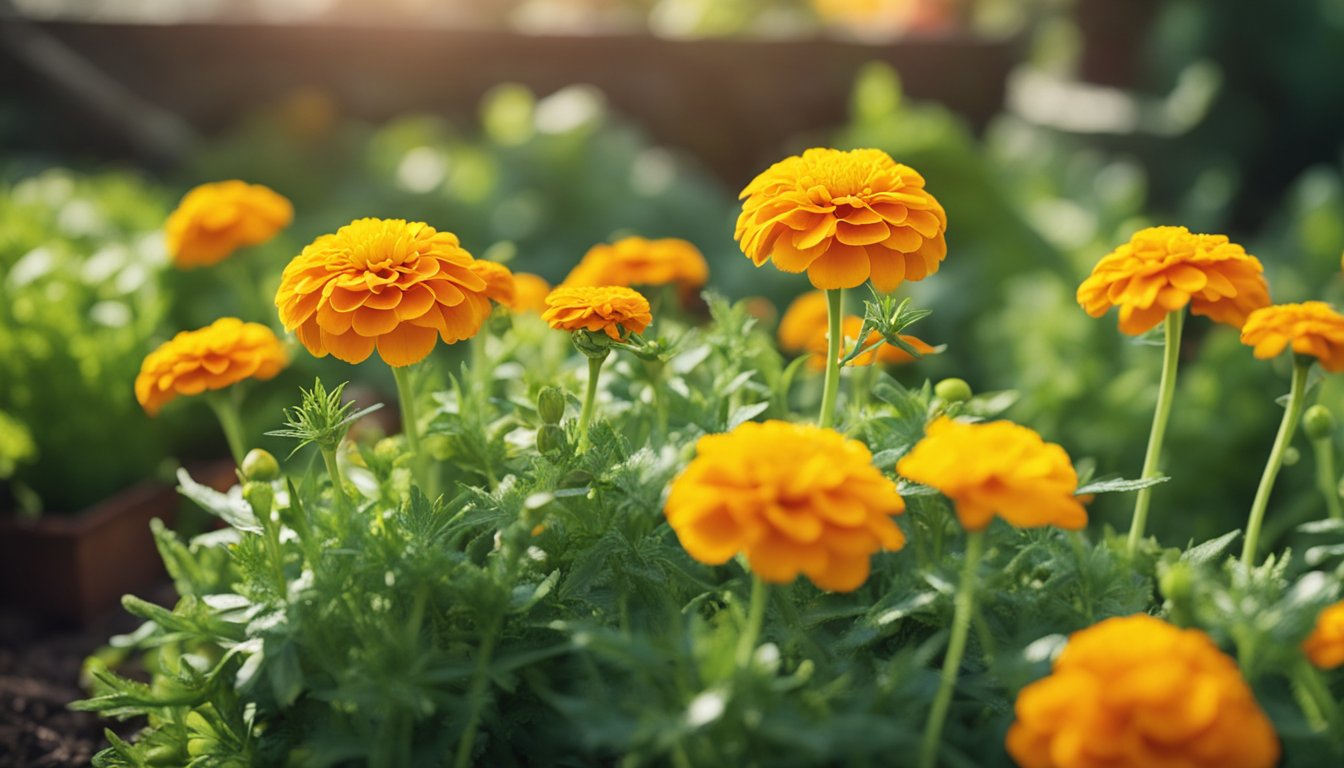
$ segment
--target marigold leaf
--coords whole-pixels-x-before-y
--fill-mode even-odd
[[[1168,476],[1160,476],[1138,479],[1112,479],[1093,482],[1081,487],[1076,490],[1075,495],[1087,495],[1118,492],[1128,492],[1154,486],[1169,480]]]

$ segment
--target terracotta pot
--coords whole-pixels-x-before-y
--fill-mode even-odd
[[[173,485],[147,481],[132,487],[76,515],[50,515],[34,520],[0,517],[0,602],[40,617],[82,624],[116,607],[124,594],[135,593],[162,579],[166,575],[148,523],[157,517],[170,527],[175,524],[182,501]],[[232,462],[215,462],[195,470],[199,480],[219,488],[232,484]]]

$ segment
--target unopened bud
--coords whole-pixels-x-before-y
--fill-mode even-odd
[[[537,431],[536,444],[539,451],[543,454],[564,450],[567,446],[567,440],[563,429],[553,424],[545,424]]]
[[[958,378],[948,378],[940,381],[934,386],[934,392],[937,397],[949,403],[963,402],[969,400],[972,396],[972,389],[965,380]]]
[[[268,482],[278,479],[280,475],[280,469],[277,461],[271,453],[263,449],[255,448],[247,453],[241,465],[241,472],[247,480],[262,482]]]
[[[1314,441],[1331,438],[1335,430],[1335,420],[1330,410],[1323,405],[1317,404],[1309,408],[1305,413],[1303,419],[1304,430],[1309,438]]]
[[[395,437],[385,437],[377,442],[374,448],[374,456],[377,461],[387,466],[391,466],[401,454],[401,448],[399,439]]]
[[[1289,446],[1284,451],[1282,458],[1282,466],[1294,466],[1300,461],[1301,455],[1299,450],[1295,447]]]
[[[564,394],[559,388],[552,386],[546,386],[539,392],[537,402],[537,410],[543,422],[548,425],[555,425],[560,423],[564,415],[566,402]]]

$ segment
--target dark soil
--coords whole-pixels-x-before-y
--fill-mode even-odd
[[[122,723],[104,720],[94,714],[70,711],[66,705],[85,696],[79,681],[81,666],[86,656],[107,642],[108,637],[133,630],[140,621],[119,609],[82,627],[54,625],[16,611],[8,606],[0,606],[0,768],[49,768],[55,766],[88,766],[93,755],[106,745],[102,730],[108,727],[125,737],[139,728],[134,721]],[[146,596],[172,601],[172,587],[166,585]]]

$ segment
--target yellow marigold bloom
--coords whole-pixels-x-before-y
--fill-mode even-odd
[[[189,191],[168,218],[165,225],[165,237],[168,250],[176,266],[183,268],[207,266],[220,262],[240,248],[268,241],[292,221],[293,209],[290,201],[267,187],[235,180],[200,185]]]
[[[1303,644],[1303,651],[1312,664],[1324,670],[1344,666],[1344,600],[1326,607],[1319,615],[1315,627]]]
[[[1324,302],[1311,301],[1298,304],[1284,304],[1265,307],[1254,312],[1248,317],[1242,329],[1241,343],[1254,347],[1253,355],[1260,359],[1273,359],[1289,346],[1296,354],[1313,356],[1319,360],[1323,368],[1331,372],[1344,371],[1344,317]]]
[[[945,231],[948,223],[942,206],[924,188],[924,178],[876,148],[847,151],[815,148],[777,163],[758,176],[742,191],[743,209],[736,223],[735,240],[758,267],[770,260],[783,272],[807,272],[812,285],[820,289],[852,288],[869,279],[879,291],[892,291],[904,280],[920,280],[937,271],[946,254]]]
[[[906,539],[891,517],[905,510],[894,484],[872,465],[867,447],[830,429],[771,420],[763,423],[746,422],[729,433],[703,436],[696,444],[697,456],[672,483],[664,513],[683,546],[694,559],[713,566],[725,562],[739,552],[744,553],[754,573],[770,583],[789,583],[801,572],[822,589],[848,592],[862,585],[869,573],[872,553],[902,548]]]
[[[1075,495],[1079,478],[1062,446],[1044,441],[1034,430],[1009,422],[967,423],[941,417],[927,426],[925,437],[897,463],[897,472],[908,479],[937,489],[953,501],[960,523],[969,531],[985,529],[996,514],[1017,528],[1057,525],[1066,529],[1082,529],[1087,523],[1086,511]]]
[[[554,330],[602,332],[614,340],[620,340],[629,333],[641,333],[652,321],[650,306],[646,298],[635,290],[620,286],[584,286],[568,287],[562,286],[552,291],[546,298],[547,308],[542,317]]]
[[[439,232],[425,223],[364,218],[314,240],[285,268],[275,302],[286,330],[294,331],[307,349],[318,358],[330,354],[348,363],[360,363],[376,349],[385,363],[398,368],[425,359],[439,338],[449,344],[476,335],[490,311],[486,282],[471,269],[473,259],[451,232]]]
[[[1092,317],[1100,317],[1112,307],[1119,307],[1119,329],[1126,334],[1139,335],[1161,323],[1168,313],[1189,305],[1192,313],[1240,328],[1252,311],[1270,304],[1261,262],[1222,235],[1194,234],[1184,227],[1162,226],[1140,230],[1125,244],[1103,258],[1077,290],[1077,301]]]
[[[517,312],[533,312],[539,314],[546,309],[545,299],[553,288],[543,277],[529,273],[514,273],[515,299],[515,306],[511,308]]]
[[[890,344],[882,344],[874,350],[860,354],[847,364],[851,366],[867,366],[879,363],[886,365],[896,365],[911,362],[916,359],[900,347]],[[853,315],[842,318],[842,330],[845,340],[840,353],[840,360],[848,355],[853,349],[863,325],[863,319]],[[820,371],[825,369],[828,345],[826,328],[814,336],[808,348],[813,353],[807,364],[811,369]],[[937,349],[913,335],[901,334],[900,338],[923,354],[935,354]],[[882,336],[875,330],[871,330],[861,345],[866,347],[877,342]]]
[[[514,276],[510,269],[501,263],[480,259],[474,259],[468,267],[487,284],[484,292],[487,298],[501,305],[510,310],[516,310],[517,293]]]
[[[268,326],[229,317],[220,319],[205,328],[181,332],[149,354],[144,360],[134,385],[137,400],[150,416],[156,416],[164,405],[180,395],[194,395],[209,390],[222,389],[248,378],[267,380],[277,375],[287,364],[288,356],[281,342]]]
[[[1072,635],[1049,676],[1022,689],[1015,703],[1016,720],[1007,734],[1006,747],[1021,768],[1148,768],[1152,766],[1184,766],[1188,768],[1269,768],[1277,763],[1281,748],[1272,725],[1259,706],[1234,661],[1220,651],[1203,631],[1179,629],[1153,616],[1139,615],[1108,619]]]
[[[592,247],[564,280],[561,286],[658,286],[675,283],[685,291],[692,291],[704,285],[708,279],[708,267],[704,257],[696,247],[688,241],[676,238],[648,239],[641,237],[627,237],[610,244],[599,244]]]

